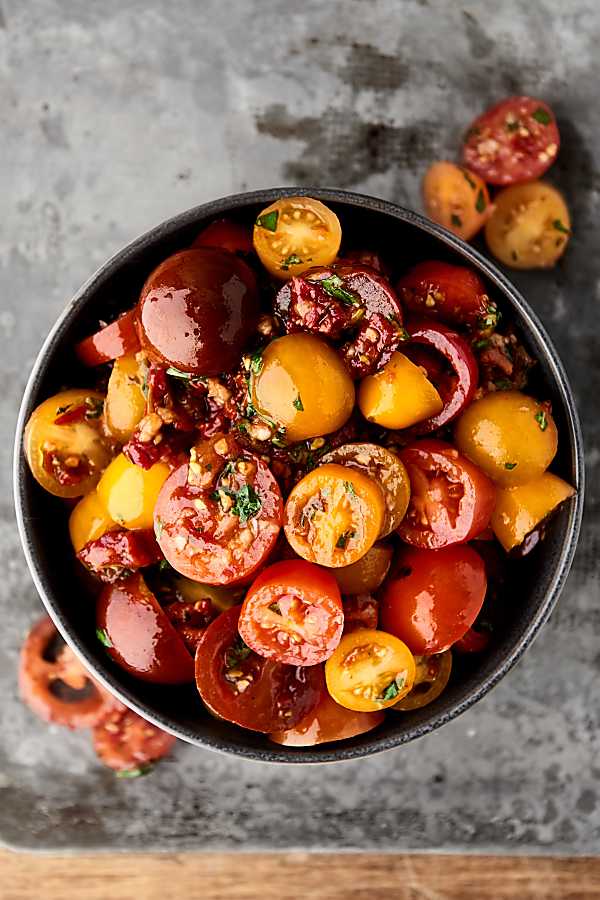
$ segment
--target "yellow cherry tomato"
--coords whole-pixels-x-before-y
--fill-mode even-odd
[[[250,389],[252,403],[261,415],[285,429],[285,439],[291,443],[330,433],[342,427],[352,413],[355,397],[354,385],[337,352],[322,339],[313,335],[298,333],[276,339],[268,345],[250,375],[251,380]]]
[[[470,240],[483,227],[491,212],[490,200],[486,184],[479,176],[464,168],[447,161],[440,161],[432,164],[425,174],[423,185],[423,195],[426,214],[432,219],[465,240]]]
[[[344,635],[335,651],[325,664],[326,683],[329,693],[338,704],[352,710],[368,712],[393,706],[413,688],[416,669],[414,657],[404,642],[389,633],[377,630],[361,629]]]
[[[97,489],[98,496],[113,520],[128,529],[144,528],[152,528],[154,507],[160,490],[170,471],[168,465],[158,462],[147,470],[132,464],[122,452],[111,463],[100,480]]]
[[[485,227],[485,239],[492,254],[504,264],[518,269],[545,268],[553,266],[564,252],[571,234],[571,224],[569,212],[563,197],[554,187],[543,182],[535,181],[509,187],[501,191],[494,199],[494,210]]]
[[[107,429],[114,438],[123,444],[131,438],[136,428],[146,411],[146,402],[142,388],[142,380],[135,354],[131,354],[115,360],[108,384],[105,406],[105,421]]]
[[[449,680],[452,667],[452,654],[450,649],[438,654],[426,656],[415,656],[416,671],[413,689],[395,704],[392,708],[400,711],[407,711],[421,708],[433,702],[444,690]]]
[[[47,399],[34,410],[26,426],[24,436],[24,448],[26,457],[34,478],[51,494],[64,498],[72,498],[85,495],[95,487],[104,469],[111,460],[110,449],[101,432],[101,420],[104,396],[98,392],[81,389],[71,389],[59,393]]]
[[[373,593],[381,586],[389,570],[393,554],[393,549],[389,544],[379,543],[369,549],[365,555],[350,565],[333,569],[332,573],[336,580],[342,594],[348,595]]]
[[[262,263],[272,276],[284,280],[299,274],[313,267],[330,265],[337,256],[341,241],[341,228],[339,220],[333,211],[319,201],[308,197],[285,197],[276,201],[260,213],[256,220],[253,233],[254,247]]]
[[[202,584],[182,576],[178,576],[173,579],[173,584],[181,599],[190,603],[200,602],[206,599],[210,600],[215,609],[222,612],[230,608],[240,602],[247,588]]]
[[[308,561],[330,567],[347,566],[362,557],[372,546],[380,533],[385,511],[384,499],[381,489],[371,478],[359,471],[335,464],[326,464],[311,471],[291,490],[284,511],[284,527],[287,540],[295,552]]]
[[[556,453],[558,444],[557,429],[551,414],[536,400],[517,391],[498,391],[490,393],[472,403],[459,418],[455,430],[455,441],[458,449],[499,485],[508,487],[525,483],[540,476],[550,464]]]
[[[72,511],[69,518],[69,530],[71,541],[76,554],[89,542],[98,539],[105,533],[118,527],[108,513],[104,505],[99,498],[96,491],[92,491],[79,501]]]
[[[529,534],[562,503],[576,492],[574,488],[553,473],[545,472],[540,476],[522,485],[510,488],[498,489],[496,504],[491,520],[491,526],[497,538],[507,552],[519,545]]]
[[[428,379],[421,368],[399,352],[395,352],[387,364],[375,375],[367,376],[361,381],[358,393],[358,406],[367,420],[386,428],[395,430],[405,428],[438,414],[443,409],[443,402],[437,390]]]

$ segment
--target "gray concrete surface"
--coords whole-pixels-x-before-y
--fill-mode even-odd
[[[1,458],[0,838],[13,845],[43,849],[286,848],[596,853],[600,844],[599,672],[600,656],[598,465],[600,460],[598,311],[600,300],[597,224],[600,218],[599,9],[595,0],[449,3],[438,0],[269,0],[103,0],[0,0],[0,386]],[[30,365],[49,327],[76,288],[99,263],[132,237],[185,207],[241,189],[293,183],[344,187],[418,206],[418,179],[429,160],[454,154],[463,125],[489,102],[516,90],[543,96],[559,115],[565,145],[552,177],[565,191],[573,208],[575,236],[565,262],[552,273],[515,275],[515,280],[538,310],[564,356],[585,424],[590,478],[586,525],[573,572],[556,613],[524,660],[489,697],[458,720],[418,743],[368,761],[300,770],[245,763],[181,745],[173,759],[139,782],[118,781],[96,764],[86,736],[46,728],[18,703],[14,668],[22,635],[39,607],[17,540],[11,502],[10,457],[15,415]]]

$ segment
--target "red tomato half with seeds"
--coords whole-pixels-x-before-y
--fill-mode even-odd
[[[226,219],[219,219],[208,225],[198,236],[192,244],[192,248],[203,247],[219,247],[233,253],[245,255],[253,252],[252,232],[248,227],[236,222]]]
[[[143,775],[154,762],[168,754],[176,743],[176,738],[141,717],[131,710],[122,707],[112,712],[94,728],[92,735],[94,748],[101,761],[107,766],[129,777]]]
[[[494,329],[499,319],[499,314],[495,304],[489,298],[486,287],[480,277],[472,269],[439,261],[426,261],[418,264],[401,278],[397,285],[397,292],[404,306],[410,311],[446,322],[474,328],[484,331]]]
[[[260,655],[289,665],[312,666],[325,661],[333,652],[341,639],[344,622],[340,590],[333,574],[318,566],[304,560],[291,560],[276,563],[266,568],[252,584],[243,603],[239,621],[239,632],[244,642]]]
[[[217,716],[247,729],[267,733],[293,728],[317,706],[324,689],[324,674],[321,666],[290,666],[260,656],[244,643],[237,630],[241,607],[237,606],[224,612],[207,628],[196,650],[196,684],[202,700],[211,712]]]
[[[465,165],[490,184],[509,185],[539,178],[552,164],[556,158],[560,144],[560,137],[554,114],[546,102],[527,96],[515,96],[506,99],[491,107],[473,122],[467,131],[463,148],[463,158]]]
[[[425,655],[441,653],[463,637],[475,620],[483,604],[487,583],[484,564],[478,554],[468,546],[454,546],[435,551],[406,548],[401,553],[395,574],[387,583],[382,595],[380,612],[381,628],[403,640],[414,654]]]
[[[411,496],[407,512],[397,531],[402,540],[413,546],[432,550],[471,540],[488,526],[495,505],[496,488],[489,478],[474,464],[464,457],[450,444],[438,440],[428,439],[409,444],[399,455],[408,472],[411,484]]]

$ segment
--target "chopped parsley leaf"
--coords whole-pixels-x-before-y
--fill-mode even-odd
[[[349,481],[344,481],[344,486],[346,491],[353,496],[356,496],[356,492],[353,484]]]
[[[567,228],[565,226],[560,219],[555,219],[552,224],[555,229],[561,232],[566,234],[570,234],[570,230]]]
[[[341,277],[337,274],[333,274],[328,277],[317,282],[325,291],[335,298],[340,300],[345,303],[352,305],[360,305],[360,299],[349,291],[344,288],[344,283]]]
[[[486,201],[482,189],[480,189],[477,195],[475,206],[477,212],[482,214],[486,208]]]
[[[262,354],[259,350],[250,357],[250,371],[254,374],[259,374],[261,370],[263,365]]]
[[[252,486],[248,484],[244,484],[236,493],[232,495],[234,499],[234,504],[231,510],[231,513],[238,516],[241,524],[245,524],[250,519],[258,513],[263,505],[260,498]]]
[[[473,190],[477,189],[476,188],[476,184],[475,182],[468,171],[464,169],[461,169],[462,173],[465,179]]]
[[[507,379],[498,379],[493,382],[495,386],[498,390],[511,390],[514,388],[514,384]]]
[[[159,572],[162,574],[166,574],[170,573],[174,571],[171,565],[166,559],[162,559],[159,564]]]
[[[300,265],[303,261],[300,257],[295,254],[291,254],[283,260],[280,267],[283,271],[287,271],[292,265]]]
[[[481,350],[485,349],[489,346],[490,342],[489,340],[484,338],[476,341],[472,344],[474,350]]]
[[[238,635],[236,638],[234,643],[226,650],[224,660],[226,668],[229,669],[233,668],[248,657],[252,651],[251,648],[246,645],[242,638]]]
[[[544,410],[540,410],[539,412],[535,414],[535,419],[539,426],[541,431],[543,432],[547,429],[548,423],[546,412]]]
[[[516,469],[517,463],[515,462],[506,462],[504,465],[505,469],[509,470],[513,470],[515,467]]]
[[[124,769],[116,772],[116,777],[128,779],[140,777],[145,775],[152,771],[154,765],[150,764],[146,764],[130,769]]]
[[[451,224],[456,227],[462,227],[462,222],[461,218],[457,215],[453,213],[452,215],[451,213]]]
[[[156,517],[154,521],[154,530],[157,540],[160,540],[161,535],[163,530],[164,524],[160,518]]]
[[[297,411],[304,411],[304,408],[300,394],[299,393],[297,397],[293,402],[293,405]]]
[[[543,125],[547,125],[552,122],[552,118],[546,109],[542,107],[538,107],[532,114],[532,118],[538,122]]]
[[[405,677],[402,675],[398,675],[383,691],[381,697],[382,701],[388,701],[397,697],[405,684]]]
[[[336,544],[336,548],[344,550],[349,540],[355,536],[356,532],[353,530],[347,530],[340,535],[337,540]]]
[[[276,232],[279,213],[276,209],[269,212],[261,215],[257,219],[255,224],[271,232]]]
[[[96,631],[96,636],[101,643],[102,643],[104,647],[112,649],[113,645],[105,629],[97,628]]]
[[[104,401],[101,399],[97,399],[90,397],[86,397],[85,403],[87,410],[86,408],[85,419],[95,419],[100,418],[103,413],[104,405]]]
[[[56,417],[60,416],[66,412],[71,408],[72,404],[66,404],[68,405],[61,406],[56,409]]]

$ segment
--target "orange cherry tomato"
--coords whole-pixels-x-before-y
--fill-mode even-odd
[[[401,711],[407,711],[421,708],[433,702],[444,690],[449,680],[452,667],[452,654],[449,649],[441,653],[427,656],[415,656],[416,670],[415,682],[411,691],[394,705],[393,709]]]
[[[484,225],[491,211],[488,189],[484,181],[473,172],[447,161],[440,161],[432,164],[426,172],[423,183],[423,195],[426,213],[432,220],[445,227],[466,241],[470,241]]]
[[[493,532],[507,552],[521,544],[530,533],[564,502],[575,493],[574,488],[552,473],[547,472],[525,484],[509,488],[498,489],[495,508],[491,520]]]
[[[334,701],[328,691],[324,689],[319,703],[315,709],[310,712],[292,729],[271,733],[268,738],[275,743],[287,746],[303,747],[343,740],[363,734],[375,728],[384,721],[385,715],[383,711],[363,712],[347,709]]]
[[[127,442],[132,436],[137,426],[146,412],[146,400],[142,388],[143,380],[141,376],[139,364],[134,353],[116,359],[108,382],[107,393],[104,409],[104,419],[107,429],[114,438],[121,443]]]
[[[328,266],[335,260],[341,243],[341,225],[335,213],[319,201],[308,197],[284,197],[276,201],[261,212],[256,219],[253,236],[254,247],[262,263],[269,273],[277,278],[285,280],[316,266]]]
[[[406,355],[396,351],[389,361],[376,374],[367,376],[361,381],[358,396],[358,404],[362,413],[368,421],[386,428],[396,430],[409,427],[437,415],[442,411],[444,404],[437,390],[424,373],[421,367],[414,364]]]
[[[393,549],[391,545],[384,543],[375,543],[366,554],[354,563],[347,566],[333,569],[332,573],[343,595],[369,594],[377,590],[383,582],[389,570],[393,553]]]

